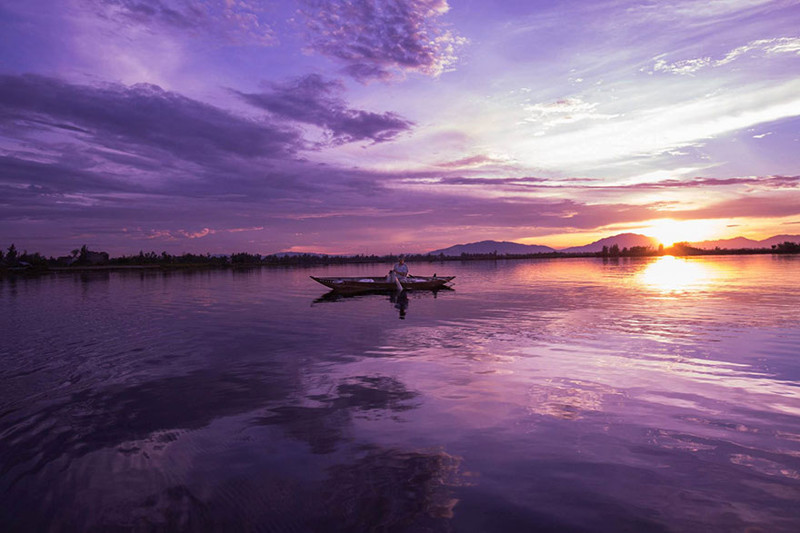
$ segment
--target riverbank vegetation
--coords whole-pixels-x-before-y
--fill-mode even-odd
[[[45,272],[147,268],[175,269],[188,268],[236,268],[266,266],[284,267],[366,263],[384,263],[397,261],[398,255],[334,255],[312,254],[284,254],[264,255],[241,252],[222,255],[184,253],[180,255],[141,251],[137,254],[110,258],[109,253],[92,251],[85,245],[67,255],[58,257],[46,257],[38,252],[30,253],[26,250],[20,253],[14,243],[6,249],[0,249],[0,273],[15,272]],[[417,263],[528,259],[547,259],[585,257],[618,258],[632,257],[677,256],[698,256],[764,254],[800,254],[800,243],[786,242],[768,248],[722,249],[705,249],[695,248],[686,243],[677,243],[669,247],[661,246],[657,248],[638,246],[620,249],[617,245],[605,246],[599,252],[579,253],[554,252],[531,254],[503,254],[493,253],[450,255],[406,254],[406,261]]]

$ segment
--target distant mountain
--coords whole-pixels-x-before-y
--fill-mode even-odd
[[[447,256],[458,256],[463,253],[470,254],[490,254],[495,252],[499,255],[516,254],[520,255],[525,254],[550,253],[554,252],[554,249],[546,246],[536,245],[527,245],[515,242],[486,240],[479,242],[455,245],[447,248],[432,251],[427,253],[430,255],[436,255],[443,254]]]
[[[604,246],[612,247],[615,243],[620,248],[630,248],[634,246],[641,246],[658,248],[659,244],[658,239],[639,234],[629,233],[623,233],[596,241],[587,245],[567,248],[558,251],[565,253],[592,253],[602,251]]]
[[[775,245],[787,242],[800,243],[800,235],[777,235],[764,240],[760,241],[761,247],[771,247],[774,243]]]
[[[738,237],[729,239],[713,240],[689,243],[691,246],[703,249],[713,249],[717,247],[724,249],[770,248],[774,245],[780,244],[786,242],[800,243],[800,235],[777,235],[764,240],[758,241],[742,237]]]
[[[323,257],[327,257],[328,254],[317,253],[301,252],[279,252],[271,255],[275,257],[293,257],[304,256]]]
[[[689,242],[690,246],[702,249],[713,249],[717,247],[729,249],[756,248],[760,248],[765,247],[758,241],[742,237],[734,237],[736,238],[703,241],[697,242]]]
[[[590,253],[601,252],[604,246],[611,247],[616,244],[620,249],[638,246],[657,248],[660,243],[658,239],[641,234],[629,233],[623,233],[595,241],[587,245],[571,247],[559,250],[540,245],[527,245],[515,242],[490,240],[456,245],[446,248],[428,252],[429,255],[459,256],[463,253],[470,254],[491,254],[495,252],[499,255],[517,255],[558,252],[567,253]],[[800,243],[800,235],[778,235],[759,241],[741,237],[727,239],[690,242],[690,246],[703,249],[713,249],[717,247],[724,249],[770,248],[775,245],[787,242]]]

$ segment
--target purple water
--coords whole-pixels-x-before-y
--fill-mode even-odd
[[[456,275],[453,291],[411,293],[406,301],[384,293],[337,299],[308,275],[380,275],[388,266],[363,265],[287,270],[160,272],[106,272],[0,279],[0,523],[2,531],[623,531],[800,531],[800,257],[733,256],[709,258],[589,259],[410,264],[412,274]]]

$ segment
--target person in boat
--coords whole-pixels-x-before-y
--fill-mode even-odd
[[[388,278],[389,281],[394,281],[398,278],[402,279],[408,277],[409,273],[409,269],[405,262],[405,255],[400,255],[398,259],[398,263],[395,264],[392,269],[389,273]]]

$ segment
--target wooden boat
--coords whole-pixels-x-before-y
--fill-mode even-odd
[[[338,292],[387,291],[398,290],[395,281],[387,281],[387,277],[321,277],[309,276],[314,280]],[[451,276],[439,277],[435,275],[431,277],[415,276],[410,276],[399,280],[404,290],[434,290],[444,288],[456,276]]]

